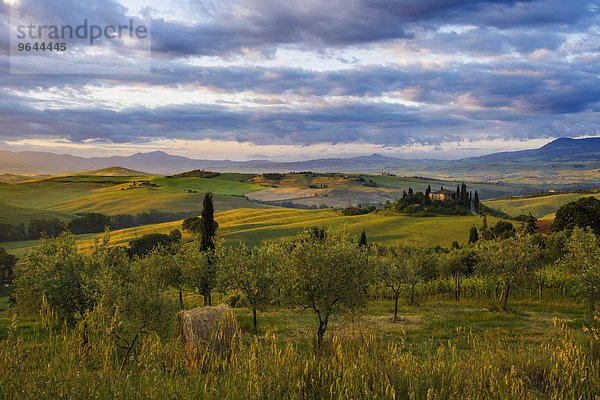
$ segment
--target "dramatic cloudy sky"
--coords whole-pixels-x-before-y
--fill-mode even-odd
[[[377,153],[405,157],[456,158],[495,151],[537,147],[556,137],[600,136],[600,0],[475,1],[471,0],[213,0],[142,1],[138,0],[3,0],[0,10],[0,148],[14,150],[41,150],[86,155],[126,154],[159,149],[175,154],[201,158],[245,160],[255,158],[282,160]],[[59,74],[41,74],[45,62],[37,62],[36,74],[11,74],[10,57],[25,57],[10,46],[10,10],[21,19],[47,24],[72,23],[86,18],[99,24],[118,24],[131,18],[151,20],[152,51],[129,43],[111,43],[103,53],[91,47],[63,55]],[[151,71],[120,73],[118,67],[130,58],[140,65],[151,59]]]

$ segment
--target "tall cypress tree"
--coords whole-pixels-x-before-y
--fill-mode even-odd
[[[429,184],[425,192],[425,195],[428,199],[429,197],[429,196],[431,193],[431,187]]]
[[[461,197],[461,191],[460,186],[457,186],[457,188],[455,198],[456,201],[460,201]]]
[[[214,243],[214,239],[218,225],[214,219],[214,214],[213,197],[212,193],[208,192],[205,195],[203,203],[203,209],[201,213],[200,229],[201,237],[200,249],[203,251],[213,250],[215,246]]]
[[[460,200],[463,205],[468,205],[468,197],[467,188],[465,183],[462,183],[461,187],[460,196]]]
[[[412,187],[409,187],[408,194],[410,195],[414,193]]]
[[[477,191],[476,189],[474,196],[474,198],[473,203],[475,212],[479,212],[480,203],[479,200],[479,196]]]

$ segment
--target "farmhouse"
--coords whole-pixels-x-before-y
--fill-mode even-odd
[[[451,190],[443,189],[443,186],[440,191],[432,192],[428,196],[433,200],[442,200],[440,201],[452,200],[456,199],[456,192]]]

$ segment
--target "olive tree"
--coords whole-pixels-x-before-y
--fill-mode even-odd
[[[287,258],[283,281],[286,286],[292,302],[313,310],[317,318],[318,325],[317,336],[319,346],[323,345],[323,337],[326,330],[331,316],[346,308],[354,308],[364,305],[366,298],[366,287],[368,283],[368,273],[366,253],[360,249],[350,237],[345,227],[334,229],[329,229],[322,238],[314,235],[307,231],[300,234]]]
[[[566,273],[573,274],[576,278],[580,294],[585,297],[588,303],[592,308],[600,306],[600,241],[592,229],[588,228],[584,229],[575,227],[565,244],[567,252],[558,262]]]
[[[16,280],[16,293],[17,303],[28,311],[38,311],[45,297],[48,306],[56,312],[60,318],[65,320],[72,325],[90,309],[94,303],[93,287],[90,283],[94,275],[94,265],[87,256],[77,252],[76,238],[71,233],[62,233],[58,237],[42,239],[41,245],[31,252],[22,271]]]
[[[211,295],[213,290],[217,285],[217,264],[214,259],[214,255],[210,252],[201,250],[198,245],[182,247],[179,251],[177,257],[183,270],[183,280],[188,287],[202,295],[204,299],[204,305],[212,305],[212,300]]]
[[[216,254],[219,261],[219,281],[223,290],[236,290],[243,294],[252,308],[254,331],[257,332],[257,311],[273,300],[276,294],[278,273],[280,269],[281,255],[281,247],[273,244],[265,244],[249,249],[243,244],[227,248],[224,248]]]
[[[478,256],[477,269],[479,273],[494,279],[502,286],[501,296],[498,300],[502,310],[506,310],[509,295],[511,290],[520,286],[524,286],[535,279],[535,271],[538,264],[542,262],[542,253],[539,244],[529,236],[522,236],[518,237],[513,237],[503,240],[492,240],[479,243],[478,248]]]
[[[432,279],[436,277],[437,271],[437,257],[429,247],[427,241],[420,239],[415,241],[400,245],[392,250],[403,260],[404,266],[404,281],[410,288],[410,303],[415,304],[415,290],[417,285],[424,280]]]
[[[128,259],[125,252],[111,249],[100,249],[95,252],[96,257],[103,255],[104,263],[97,258],[101,265],[95,278],[97,290],[96,294],[97,304],[96,313],[102,313],[104,318],[112,320],[107,330],[113,339],[116,346],[124,350],[124,354],[121,369],[124,368],[141,335],[145,334],[154,333],[164,337],[170,333],[177,309],[177,304],[166,291],[167,283],[162,279],[156,279],[164,273],[164,255],[157,250],[153,251],[145,257],[132,260]]]
[[[462,277],[470,274],[474,271],[475,259],[475,254],[472,248],[466,248],[464,249],[454,249],[448,253],[441,259],[440,272],[444,275],[453,277],[455,284],[455,300],[460,302],[461,282]]]
[[[370,267],[375,273],[378,281],[391,291],[394,298],[394,314],[393,319],[395,322],[398,318],[398,300],[406,278],[406,272],[405,265],[399,257],[393,253],[389,255],[383,256],[369,257],[369,263]]]

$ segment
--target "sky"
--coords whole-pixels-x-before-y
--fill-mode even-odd
[[[454,159],[502,151],[539,147],[556,138],[600,136],[600,1],[558,0],[511,1],[433,0],[305,0],[301,1],[231,0],[178,0],[156,1],[124,0],[0,0],[0,149],[16,151],[32,150],[88,156],[122,155],[158,150],[194,158],[244,160],[265,158],[278,161],[380,154],[404,158]],[[63,53],[17,51],[16,25],[77,25],[85,19],[101,27],[132,21],[147,28],[148,38],[99,39],[95,45],[67,41],[68,50]]]

